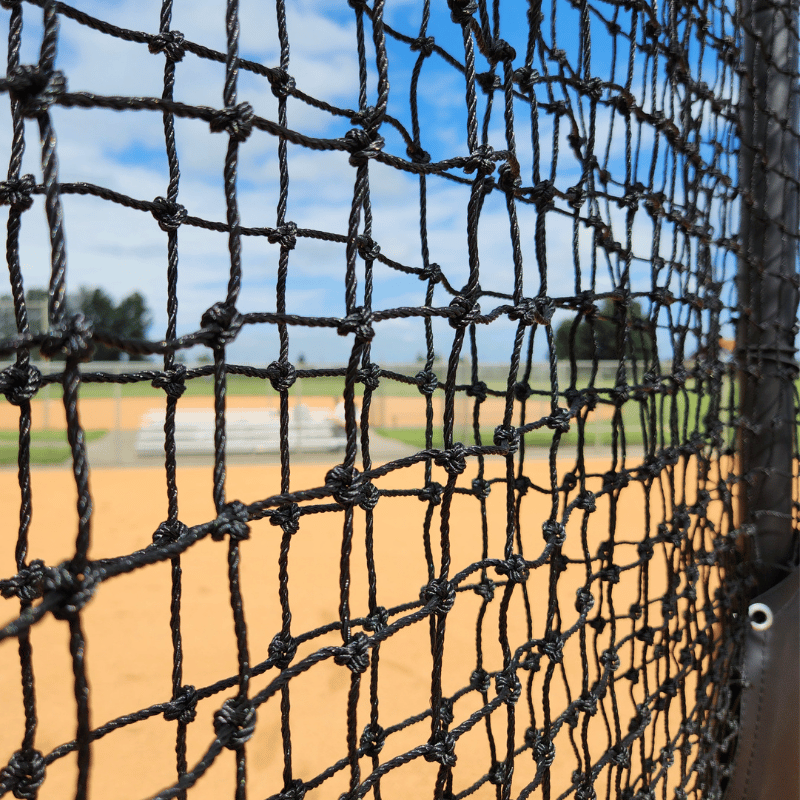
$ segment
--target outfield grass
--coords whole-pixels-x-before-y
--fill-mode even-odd
[[[39,466],[58,464],[62,463],[70,457],[70,449],[64,431],[37,431],[31,433],[31,445],[30,452],[32,465]],[[18,453],[18,433],[13,431],[0,431],[0,465],[7,466],[17,463]],[[84,432],[86,441],[93,441],[103,437],[108,431],[102,430]]]
[[[412,446],[420,450],[425,449],[425,428],[378,428],[376,432],[380,435]],[[597,432],[591,426],[587,426],[584,439],[585,445],[609,447],[612,443],[612,430],[609,422],[603,429]],[[526,447],[549,448],[553,440],[553,431],[547,429],[531,431],[524,436]],[[625,441],[627,445],[640,445],[644,442],[641,429],[625,427]],[[474,444],[473,433],[471,429],[456,429],[454,433],[454,441],[459,441],[468,446]],[[481,428],[481,444],[486,445],[493,445],[494,427]],[[561,445],[577,445],[578,434],[574,428],[561,437]],[[432,448],[441,449],[444,445],[442,430],[434,428],[432,439]]]

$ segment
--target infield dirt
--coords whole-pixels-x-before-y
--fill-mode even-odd
[[[81,614],[85,631],[92,727],[171,699],[170,566],[164,562],[104,582]],[[238,672],[227,573],[227,544],[205,537],[182,556],[183,683],[201,688]],[[94,470],[90,475],[93,499],[91,559],[110,558],[145,548],[167,511],[164,470],[154,468]],[[139,800],[175,783],[174,724],[160,714],[119,729],[92,744],[91,799]],[[290,682],[293,774],[306,782],[346,755],[346,708],[351,672],[327,659]],[[294,635],[338,620],[343,512],[304,516],[289,553],[289,587]],[[375,510],[375,556],[378,603],[387,608],[416,600],[428,580],[422,534],[427,504],[414,497],[382,497]],[[75,736],[75,705],[66,624],[47,615],[31,632],[39,720],[35,746],[46,754]],[[380,723],[385,729],[429,708],[432,663],[429,624],[423,619],[391,637],[380,646]],[[250,539],[241,544],[241,574],[251,664],[261,663],[280,624],[277,565],[281,533],[266,520],[252,522]],[[39,558],[52,565],[72,556],[76,531],[76,491],[70,470],[33,470],[33,513],[28,560]],[[248,797],[262,799],[283,790],[279,692],[260,706],[255,734],[247,745]],[[482,598],[471,591],[461,593],[448,617],[443,676],[445,696],[465,687],[476,664],[476,623]],[[542,524],[551,513],[550,486],[576,467],[573,462],[540,460],[526,463],[525,471],[535,485],[521,501],[521,533],[526,558],[534,560],[544,547]],[[577,634],[566,643],[563,662],[532,674],[535,724],[542,727],[545,681],[555,717],[581,689],[581,653]],[[0,735],[0,764],[19,747],[24,727],[17,648],[14,638],[0,642],[0,680],[4,697]],[[457,494],[451,510],[452,575],[481,558],[482,526],[479,499]],[[647,531],[644,489],[636,482],[624,491],[625,502],[614,505],[616,557],[621,565],[637,563],[636,544]],[[202,466],[178,469],[180,518],[191,526],[214,518],[211,470]],[[458,739],[454,791],[463,790],[492,766],[483,720]],[[228,468],[227,499],[251,502],[279,493],[279,467],[233,465]],[[582,542],[580,511],[569,519],[564,554],[579,560],[609,539],[610,499],[600,497]],[[389,800],[429,796],[438,765],[418,759],[382,778],[382,795]],[[12,575],[20,496],[15,471],[0,471],[4,576]],[[592,581],[596,609],[607,615],[641,600],[641,570],[624,570],[617,585]],[[367,615],[364,512],[356,510],[351,563],[350,605],[352,618]],[[233,689],[201,701],[187,737],[189,767],[200,759],[214,738],[212,716]],[[198,800],[233,796],[234,753],[224,750],[188,795]],[[506,534],[506,486],[496,483],[486,502],[489,557],[502,558]],[[575,563],[559,578],[553,598],[558,602],[562,631],[576,622],[575,593],[586,581],[586,569]],[[546,622],[551,566],[532,570],[527,586],[534,637],[540,637]],[[51,764],[39,800],[72,797],[77,760],[73,752]],[[554,797],[569,786],[577,763],[566,724],[555,738],[556,758],[550,772]],[[483,667],[490,671],[503,667],[498,635],[499,587],[483,625]],[[590,720],[587,740],[593,762],[616,741],[618,721],[604,711]],[[380,758],[383,762],[428,740],[430,718],[389,737]],[[589,682],[598,678],[595,655],[632,630],[631,621],[588,634]],[[643,690],[620,678],[602,705],[617,701],[624,733]],[[522,592],[518,586],[509,605],[509,640],[513,649],[528,639]],[[322,486],[331,463],[293,466],[291,490]],[[422,464],[394,472],[376,481],[381,490],[423,487]],[[349,789],[347,766],[307,797],[333,800]],[[651,598],[666,592],[665,555],[651,561],[648,580]],[[536,762],[526,753],[515,762],[514,795],[535,777]],[[507,711],[499,709],[490,722],[501,760],[505,755]],[[454,727],[484,704],[476,691],[456,702]],[[587,487],[597,492],[609,458],[586,461]],[[515,708],[517,747],[530,720],[523,674],[523,695]],[[299,647],[295,663],[321,646],[342,644],[335,630]],[[369,718],[369,672],[362,678],[357,727],[359,735]],[[504,459],[487,459],[486,478],[505,476]],[[250,695],[267,687],[277,674],[274,669],[252,680]],[[642,655],[639,643],[626,646],[620,672]],[[432,528],[434,562],[439,564],[439,506],[435,510]],[[17,600],[5,600],[0,625],[17,616]],[[696,477],[674,470],[677,486],[696,486]],[[473,462],[457,483],[468,488],[476,474]],[[473,796],[494,797],[495,787],[487,783]],[[661,495],[655,487],[651,496],[659,519]],[[676,702],[667,717],[678,721],[681,712]],[[434,481],[446,482],[444,471],[434,467]],[[660,612],[654,608],[650,625],[660,625]],[[373,768],[365,757],[362,775]]]

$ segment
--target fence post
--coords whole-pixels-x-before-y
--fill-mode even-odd
[[[798,238],[798,171],[797,0],[742,0],[741,12],[743,67],[740,72],[740,125],[739,185],[741,201],[741,246],[738,275],[739,315],[737,338],[741,423],[739,434],[740,473],[744,479],[739,496],[740,523],[755,526],[747,557],[754,561],[761,592],[784,577],[794,546],[792,524],[792,479],[795,436],[794,387],[797,371],[794,345],[798,296],[796,265]]]

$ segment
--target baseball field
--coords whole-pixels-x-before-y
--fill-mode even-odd
[[[170,566],[165,561],[104,582],[83,612],[92,728],[171,699]],[[616,584],[591,581],[597,613],[609,618],[638,602],[648,608],[653,626],[661,625],[660,607],[644,601],[665,594],[673,556],[664,545],[643,571],[635,546],[660,517],[663,495],[657,482],[649,492],[636,482],[624,491],[624,504],[599,496],[595,512],[571,514],[563,554],[575,560],[557,582],[557,594],[549,596],[549,564],[532,571],[526,587],[534,638],[540,636],[554,602],[562,631],[576,623],[575,592],[587,583],[584,554],[594,556],[602,543],[615,540],[615,560],[625,565]],[[181,617],[184,683],[200,688],[237,674],[236,649],[227,576],[227,544],[206,537],[183,554]],[[92,559],[120,556],[146,547],[166,512],[164,466],[146,458],[127,467],[92,469]],[[158,715],[118,728],[92,743],[91,799],[133,800],[149,797],[175,782],[175,724]],[[346,710],[351,672],[328,659],[290,681],[293,774],[307,782],[347,755]],[[343,512],[304,516],[289,553],[289,588],[294,636],[338,620]],[[428,579],[422,533],[428,504],[415,497],[384,496],[375,509],[374,555],[379,604],[389,609],[416,600]],[[45,754],[75,738],[75,704],[66,623],[47,616],[31,630],[38,722],[35,746]],[[543,726],[545,695],[556,717],[582,688],[582,658],[588,653],[589,682],[599,678],[598,654],[631,633],[634,624],[628,619],[569,637],[562,659],[530,674],[532,705],[527,704],[527,684],[515,710],[517,747],[528,725]],[[422,619],[380,645],[379,721],[385,729],[429,708],[432,662],[429,623]],[[279,529],[262,520],[251,523],[251,537],[241,545],[241,577],[251,665],[261,664],[281,623],[278,590]],[[617,676],[585,732],[563,725],[555,739],[556,757],[549,774],[554,798],[569,786],[580,759],[597,759],[619,739],[646,690]],[[56,564],[72,555],[76,536],[76,489],[69,468],[35,467],[32,474],[33,512],[28,558]],[[485,670],[502,669],[502,651],[497,637],[500,588],[478,627],[481,598],[472,591],[462,592],[448,616],[443,679],[446,697],[467,686],[476,664],[476,635],[480,635]],[[279,691],[260,706],[255,734],[247,745],[248,797],[265,799],[283,789]],[[543,453],[526,462],[525,472],[535,487],[521,501],[520,530],[526,559],[534,560],[543,549],[542,524],[551,514],[550,486],[577,469],[573,456],[549,462]],[[4,688],[4,724],[0,729],[0,764],[19,747],[24,728],[16,638],[0,642],[0,683]],[[483,532],[479,499],[470,495],[455,495],[450,522],[453,574],[481,558]],[[211,466],[183,466],[178,469],[180,520],[191,526],[214,518]],[[246,503],[279,493],[280,467],[232,463],[227,471],[226,496]],[[485,720],[458,738],[455,792],[465,788],[492,767]],[[151,400],[127,397],[121,412],[109,398],[87,398],[80,408],[84,425],[98,429],[135,426]],[[418,758],[381,778],[382,797],[389,799],[427,796],[438,766]],[[366,616],[368,591],[364,512],[356,509],[349,592],[352,617]],[[4,577],[12,575],[19,502],[16,470],[0,469]],[[201,700],[188,731],[189,766],[202,758],[214,736],[212,716],[233,689]],[[188,795],[199,800],[231,796],[235,778],[233,753],[225,749]],[[486,500],[488,556],[501,559],[506,535],[506,491],[498,482]],[[40,799],[68,798],[74,793],[76,754],[71,752],[50,764]],[[430,717],[388,737],[381,762],[428,740]],[[508,635],[512,650],[528,639],[526,599],[518,586],[508,608]],[[292,466],[291,491],[321,486],[333,461],[312,460]],[[424,486],[422,464],[390,473],[375,483],[381,491]],[[344,766],[307,797],[334,800],[348,789],[349,769]],[[598,491],[612,462],[608,451],[586,459],[587,488]],[[683,501],[693,503],[697,480],[692,466],[669,471]],[[676,700],[648,750],[676,734],[683,713]],[[454,703],[455,726],[484,704],[474,690]],[[341,634],[332,631],[300,646],[296,662],[323,646],[341,644]],[[507,713],[495,712],[490,725],[501,760],[505,753]],[[633,640],[620,649],[620,674],[642,658],[642,643]],[[516,760],[515,793],[535,778],[533,758]],[[363,676],[358,709],[359,734],[369,718],[369,679]],[[273,669],[252,680],[250,695],[269,687],[278,673]],[[504,458],[487,458],[486,479],[505,476]],[[440,506],[434,509],[432,532],[434,563],[439,559]],[[18,614],[17,600],[2,600],[2,625]],[[474,460],[457,484],[468,488],[476,474]],[[49,409],[48,429],[59,429],[58,405]],[[44,429],[43,407],[34,410],[34,429]],[[494,797],[495,787],[487,783],[473,796]],[[0,426],[10,428],[8,406],[3,405]],[[434,466],[434,480],[446,483],[445,471]],[[398,401],[397,415],[416,413]],[[483,409],[488,420],[496,413],[487,400]],[[187,397],[183,402],[205,404],[209,398]],[[253,402],[234,395],[232,404]],[[363,775],[373,769],[365,756]],[[695,692],[689,675],[687,697]],[[557,517],[565,511],[562,493]]]

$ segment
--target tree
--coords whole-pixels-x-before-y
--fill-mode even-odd
[[[574,342],[575,359],[580,360],[615,360],[619,358],[618,343],[618,324],[616,303],[612,300],[606,299],[592,325],[584,317],[578,322]],[[654,350],[654,333],[635,324],[646,321],[640,303],[633,301],[628,308],[627,317],[628,328],[625,357],[639,361],[651,358]],[[570,341],[575,318],[563,320],[558,326],[555,334],[556,354],[559,359],[568,359],[570,355]]]
[[[133,293],[115,305],[112,298],[101,288],[93,288],[81,287],[76,297],[69,298],[67,303],[70,313],[80,312],[93,323],[95,329],[114,334],[120,337],[138,339],[144,338],[152,320],[144,296],[138,292]],[[123,352],[97,343],[94,359],[111,361],[120,360]],[[130,360],[142,360],[143,356],[131,355]]]
[[[111,297],[101,288],[81,287],[76,295],[67,296],[67,308],[70,315],[80,312],[93,323],[95,329],[127,338],[144,338],[152,320],[144,296],[138,292],[134,292],[116,305]],[[30,327],[35,332],[47,330],[47,305],[48,293],[46,289],[32,288],[25,293]],[[13,337],[17,332],[12,298],[4,295],[0,300],[0,337],[5,338]],[[96,360],[116,361],[121,359],[123,352],[96,343],[94,356]],[[131,355],[130,360],[142,360],[142,356]]]

